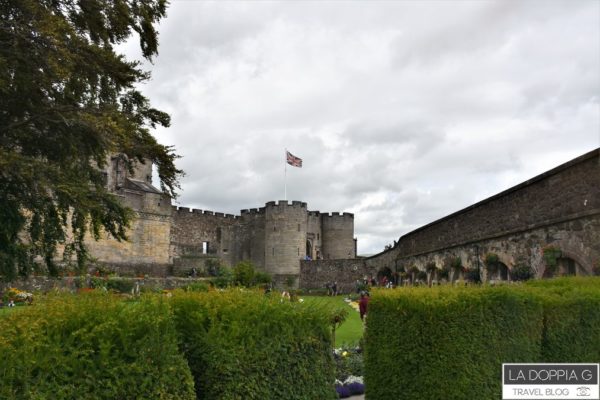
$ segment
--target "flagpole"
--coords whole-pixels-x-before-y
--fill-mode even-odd
[[[287,149],[285,149],[284,168],[284,199],[287,203]]]

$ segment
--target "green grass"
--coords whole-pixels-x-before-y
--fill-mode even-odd
[[[358,312],[349,306],[344,300],[345,296],[337,296],[333,297],[329,296],[301,296],[307,304],[323,304],[334,307],[340,307],[348,310],[348,316],[342,325],[336,330],[335,345],[336,347],[340,347],[344,345],[350,345],[357,344],[363,335],[363,325]]]

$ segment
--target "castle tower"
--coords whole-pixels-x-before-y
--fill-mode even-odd
[[[332,213],[330,214],[321,214],[322,240],[322,254],[324,259],[348,259],[356,257],[356,253],[355,242],[353,237],[354,231],[354,215],[351,213]]]
[[[279,282],[287,276],[299,274],[299,260],[304,258],[306,251],[306,247],[308,212],[306,203],[294,201],[290,204],[286,201],[280,201],[276,203],[272,201],[267,203],[265,209],[265,271],[271,274]]]

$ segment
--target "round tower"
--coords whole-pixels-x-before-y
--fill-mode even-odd
[[[289,202],[281,200],[277,203],[273,201],[265,204],[265,270],[272,275],[275,280],[280,282],[291,276],[298,276],[300,271],[299,260],[304,258],[306,251],[306,238],[308,215],[306,203],[298,201]]]

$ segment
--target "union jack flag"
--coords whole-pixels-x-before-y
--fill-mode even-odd
[[[292,166],[302,168],[302,159],[293,155],[288,151],[286,151],[287,164],[292,165]]]

